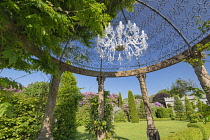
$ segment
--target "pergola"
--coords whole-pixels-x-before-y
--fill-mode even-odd
[[[197,28],[201,26],[197,23],[200,21],[210,21],[210,0],[137,0],[133,12],[129,12],[122,8],[117,17],[112,21],[112,25],[116,26],[120,20],[125,23],[129,20],[137,25],[141,29],[147,33],[149,39],[147,41],[148,47],[138,59],[132,57],[131,61],[125,60],[120,64],[116,59],[111,63],[99,57],[99,55],[95,50],[96,44],[93,39],[93,43],[92,48],[88,48],[79,42],[74,42],[69,47],[70,56],[64,58],[61,66],[62,71],[68,71],[79,74],[88,76],[97,77],[98,83],[99,105],[99,116],[103,119],[104,111],[104,100],[103,96],[104,82],[105,78],[114,77],[136,76],[139,80],[146,113],[148,126],[147,128],[147,132],[149,139],[159,139],[159,134],[154,124],[148,99],[145,79],[147,73],[162,69],[177,63],[188,57],[193,56],[197,43],[205,44],[210,41],[209,29],[206,29],[204,33]],[[101,140],[104,136],[103,131],[99,131],[97,140]],[[39,56],[43,53],[38,50],[33,50],[33,53]],[[53,61],[59,64],[60,60],[53,58]],[[65,64],[66,59],[70,61],[72,65]]]
[[[72,66],[67,66],[65,69],[78,74],[97,77],[99,76],[110,77],[119,77],[132,76],[138,74],[140,70],[143,73],[147,73],[161,69],[172,65],[179,62],[187,56],[192,55],[193,48],[196,44],[200,43],[204,44],[209,41],[209,29],[204,33],[197,28],[202,25],[198,25],[198,21],[208,21],[210,18],[210,2],[207,0],[178,0],[174,1],[164,0],[158,1],[160,0],[146,0],[142,1],[138,1],[134,6],[134,12],[128,12],[124,9],[120,10],[117,18],[113,20],[113,26],[117,24],[121,20],[124,24],[129,20],[136,24],[140,29],[144,30],[147,34],[149,39],[147,41],[149,46],[138,59],[133,58],[131,61],[123,61],[121,66],[117,60],[110,63],[105,60],[101,61],[99,55],[95,50],[95,44],[92,45],[92,48],[88,48],[82,45],[78,42],[73,42],[75,43],[69,47],[73,47],[71,55],[68,59],[72,62]]]

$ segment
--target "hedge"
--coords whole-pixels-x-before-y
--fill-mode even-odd
[[[179,131],[173,134],[170,134],[168,137],[160,139],[163,140],[208,140],[208,139],[210,136],[210,123],[205,124],[199,123],[190,123],[189,125],[188,123],[188,128],[185,129],[181,131]]]
[[[166,118],[173,117],[174,116],[173,112],[171,108],[157,108],[156,114],[157,118]]]
[[[168,121],[175,120],[173,118],[153,118],[154,121]],[[141,121],[146,121],[146,119],[138,119]]]

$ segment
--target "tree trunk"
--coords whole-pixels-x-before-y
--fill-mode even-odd
[[[209,104],[210,102],[210,75],[209,75],[207,70],[206,70],[205,66],[198,63],[195,63],[193,66],[194,70],[203,89],[206,94],[206,97],[208,101]]]
[[[98,85],[98,115],[101,120],[104,118],[104,85],[105,77],[99,76],[101,77],[97,77]],[[97,140],[101,140],[105,138],[106,136],[106,134],[104,130],[97,130],[96,135],[97,133]]]
[[[149,101],[148,94],[146,86],[145,77],[146,79],[146,75],[145,73],[141,73],[135,76],[138,78],[138,79],[140,83],[140,86],[143,100],[144,104],[145,111],[146,115],[147,123],[147,134],[148,140],[160,140],[160,136],[158,131],[155,126],[152,115],[152,113]]]
[[[54,110],[56,103],[56,99],[58,92],[59,85],[60,81],[60,79],[54,76],[52,76],[50,87],[50,90],[48,96],[48,102],[47,100],[44,116],[44,118],[41,130],[39,134],[37,139],[35,140],[53,140],[52,131],[53,118],[54,114]]]

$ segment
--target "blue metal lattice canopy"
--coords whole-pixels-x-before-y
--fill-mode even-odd
[[[150,66],[171,58],[183,52],[198,43],[210,34],[208,28],[205,33],[201,32],[198,28],[200,26],[197,21],[206,21],[210,20],[210,0],[139,0],[134,6],[134,12],[129,12],[124,9],[120,11],[118,15],[111,24],[115,26],[121,21],[125,24],[129,20],[134,23],[142,30],[147,34],[149,39],[147,40],[148,48],[142,54],[138,59],[134,58],[130,61],[124,60],[121,65],[116,60],[111,63],[103,59],[102,61],[95,49],[97,43],[93,41],[92,49],[82,45],[78,42],[74,42],[72,46],[74,51],[70,57],[70,61],[72,62],[72,66],[83,69],[93,71],[113,72],[122,71],[132,70]]]

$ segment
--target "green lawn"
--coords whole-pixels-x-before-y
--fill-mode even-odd
[[[116,138],[116,140],[147,140],[146,131],[146,121],[142,121],[139,123],[128,123],[130,122],[124,123],[116,123],[115,126],[115,131],[117,135]],[[182,121],[178,121],[172,120],[174,121],[155,121],[156,127],[157,127],[161,137],[166,137],[170,134],[181,130],[187,128],[187,124],[190,122]],[[88,139],[83,137],[88,135],[84,132],[85,127],[83,126],[79,126],[81,127],[78,127],[79,134],[78,135],[78,140],[86,140]]]

